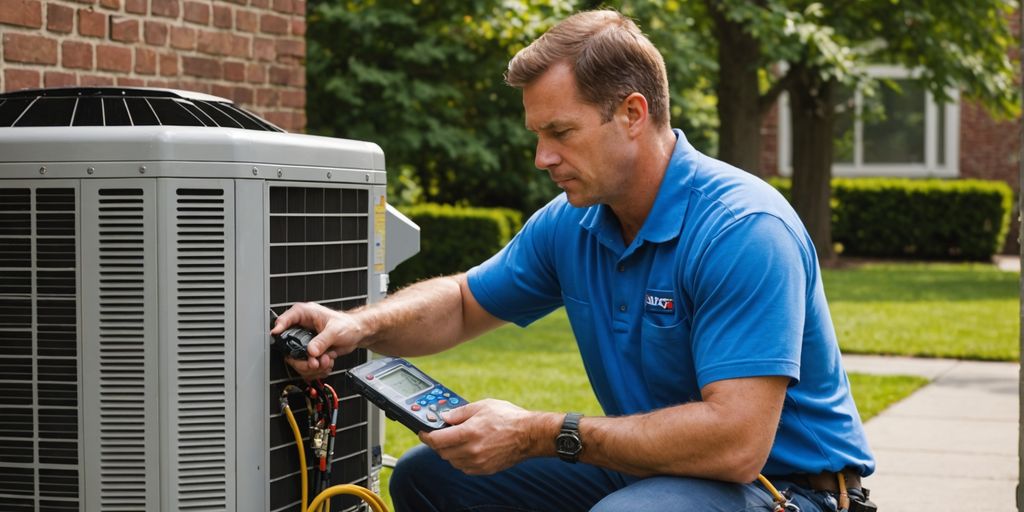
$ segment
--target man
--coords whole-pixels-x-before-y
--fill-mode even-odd
[[[509,321],[523,326],[561,306],[566,308],[592,385],[607,417],[527,411],[507,402],[485,399],[451,411],[443,418],[454,426],[419,436],[423,443],[400,459],[390,485],[398,510],[771,510],[772,496],[755,478],[764,472],[804,510],[835,510],[840,471],[854,496],[859,496],[859,478],[875,469],[841,361],[823,290],[814,247],[796,215],[781,196],[754,176],[698,153],[669,123],[667,80],[662,56],[632,22],[614,11],[592,11],[571,16],[514,57],[505,76],[508,84],[522,89],[527,128],[538,135],[535,163],[565,192],[536,213],[507,247],[467,273],[418,283],[377,304],[341,314],[313,304],[300,304],[280,316],[274,333],[297,323],[320,332],[309,346],[310,359],[292,363],[306,378],[330,371],[335,357],[362,346],[383,354],[413,356],[440,352]]]

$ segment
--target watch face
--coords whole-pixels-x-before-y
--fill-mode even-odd
[[[560,454],[571,455],[577,455],[582,449],[581,443],[579,437],[574,434],[568,433],[562,433],[556,437],[556,449]]]

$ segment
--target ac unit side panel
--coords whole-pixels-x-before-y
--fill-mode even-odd
[[[159,405],[157,254],[157,200],[155,180],[84,180],[81,186],[82,347],[84,432],[85,509],[91,511],[122,510],[158,510],[162,481],[159,472],[159,435],[161,424]]]
[[[162,426],[161,458],[163,489],[163,510],[218,512],[234,510],[234,471],[235,397],[233,393],[235,342],[234,301],[234,188],[232,180],[194,180],[158,179],[160,255],[160,339]]]
[[[45,510],[78,511],[83,493],[81,419],[80,317],[77,305],[79,288],[78,181],[49,181],[0,179],[0,390],[0,495],[3,509],[17,512]]]
[[[267,435],[269,406],[267,383],[269,379],[268,362],[270,338],[268,333],[270,324],[267,259],[268,249],[265,232],[267,220],[264,182],[255,180],[235,180],[235,288],[236,314],[235,387],[236,511],[268,511],[269,494],[268,477],[269,456]]]

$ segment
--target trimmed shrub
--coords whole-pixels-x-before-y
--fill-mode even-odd
[[[433,204],[422,204],[399,208],[402,212],[420,227],[421,249],[417,255],[398,266],[390,275],[391,289],[395,290],[401,287],[426,278],[465,271],[488,258],[506,245],[522,226],[522,213],[512,209],[467,207]]]
[[[1008,185],[1001,181],[963,180],[867,178],[851,179],[837,178],[832,181],[832,234],[834,243],[841,244],[843,255],[924,259],[987,260],[1000,250],[1008,233],[1013,194]],[[790,199],[790,181],[776,178],[768,181]]]

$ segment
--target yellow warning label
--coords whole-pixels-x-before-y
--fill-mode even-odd
[[[374,271],[378,273],[385,273],[385,253],[387,205],[385,196],[382,193],[374,206],[374,237],[375,241],[374,254]]]

